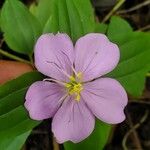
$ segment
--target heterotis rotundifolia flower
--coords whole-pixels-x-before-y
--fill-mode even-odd
[[[124,110],[127,103],[127,95],[124,89],[119,82],[114,79],[103,76],[112,71],[118,64],[120,55],[119,50],[117,45],[109,41],[105,35],[96,33],[88,34],[78,39],[74,47],[74,45],[68,35],[59,33],[55,35],[51,34],[43,34],[37,41],[34,52],[35,58],[35,65],[38,71],[49,77],[42,81],[38,81],[32,84],[28,90],[26,96],[25,106],[28,111],[31,118],[35,120],[41,120],[53,117],[52,118],[52,130],[58,142],[62,143],[69,140],[75,143],[80,142],[91,134],[94,128],[95,122],[95,117],[107,123],[112,124],[120,123],[125,119]]]

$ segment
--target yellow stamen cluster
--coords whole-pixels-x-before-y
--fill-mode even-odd
[[[78,101],[80,101],[81,96],[80,93],[83,89],[82,83],[78,82],[80,81],[76,81],[79,80],[81,79],[82,73],[78,73],[76,77],[77,77],[77,80],[76,80],[76,78],[74,76],[70,76],[70,82],[66,83],[66,85],[65,85],[68,91],[68,92],[70,95],[74,95],[75,96],[75,100]]]

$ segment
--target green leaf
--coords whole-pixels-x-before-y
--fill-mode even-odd
[[[41,29],[42,30],[39,22],[20,1],[16,0],[6,0],[6,1],[2,9],[1,16],[1,23],[2,29],[4,33],[5,40],[10,48],[15,51],[20,53],[27,54],[32,54],[34,45],[37,39],[41,33]]]
[[[39,20],[42,26],[43,29],[44,26],[48,20],[51,14],[52,4],[52,0],[39,0],[38,5],[36,11],[36,16]]]
[[[122,19],[118,17],[113,17],[108,28],[108,37],[119,46],[120,50],[120,56],[121,56],[119,64],[115,69],[114,71],[107,75],[114,78],[115,78],[121,82],[121,83],[128,92],[129,93],[134,96],[139,96],[142,94],[145,84],[145,76],[149,69],[150,63],[150,34],[148,33],[137,32],[133,32],[131,28],[127,22]]]
[[[36,79],[41,79],[43,76],[39,73],[35,71],[34,72],[28,73],[27,73],[23,75],[18,78],[14,79],[10,81],[9,81],[3,85],[0,85],[0,99],[6,96],[7,95],[20,90],[23,88],[27,87],[28,86],[34,82],[38,80]]]
[[[37,8],[37,7],[36,3],[32,3],[29,7],[29,11],[35,16],[36,16]]]
[[[108,30],[107,34],[110,40],[114,41],[117,40],[117,43],[120,37],[122,38],[122,36],[125,37],[123,36],[128,36],[128,35],[133,33],[133,30],[129,23],[125,20],[119,17],[115,16],[113,16],[110,21]]]
[[[94,32],[95,28],[95,26],[93,10],[92,8],[89,0],[56,0],[51,4],[53,5],[51,15],[45,27],[44,32],[52,32],[56,33],[59,32],[57,31],[66,33],[71,36],[71,38],[75,41],[80,37],[90,32]]]
[[[111,128],[111,125],[106,124],[97,120],[96,123],[95,128],[92,134],[85,140],[77,144],[71,143],[73,142],[68,142],[64,143],[65,150],[85,150],[83,149],[90,150],[103,150],[104,147],[108,139]]]
[[[30,72],[9,82],[5,84],[0,86],[0,125],[1,123],[0,130],[0,149],[8,150],[11,149],[19,150],[22,145],[33,128],[41,122],[31,120],[29,117],[27,112],[23,105],[24,103],[24,98],[27,90],[30,85],[34,82],[38,80],[42,80],[44,78],[43,77],[40,73],[36,72]],[[14,139],[13,140],[13,141],[10,140]]]
[[[4,139],[3,138],[3,142],[4,143],[0,144],[0,149],[5,150],[10,150],[14,149],[15,150],[19,150],[23,147],[22,146],[25,142],[25,141],[29,135],[31,131],[27,131],[29,132],[26,132],[16,137],[10,137],[12,138],[8,137]]]
[[[71,30],[71,36],[74,41],[77,40],[77,39],[85,34],[89,33],[90,32],[94,32],[95,25],[94,23],[94,19],[93,10],[92,8],[89,0],[66,0],[66,2],[68,10],[69,17]]]
[[[0,33],[1,31],[1,17],[0,19]],[[0,17],[1,15],[1,9],[0,11]]]
[[[47,33],[57,33],[59,30],[59,24],[58,20],[59,22],[58,15],[58,5],[57,7],[58,3],[58,0],[52,0],[52,6],[51,15],[48,20],[44,28],[44,31],[42,32]],[[65,18],[65,17],[66,16],[62,17]]]
[[[99,33],[103,33],[104,35],[107,31],[108,25],[101,23],[97,23],[95,29],[96,34],[98,32]]]

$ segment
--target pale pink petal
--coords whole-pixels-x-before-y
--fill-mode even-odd
[[[88,81],[106,74],[114,69],[118,63],[120,55],[118,47],[116,44],[110,42],[106,36],[102,34],[96,33],[90,33],[80,38],[77,42],[75,46],[75,54],[76,52],[75,61],[75,68],[77,72],[82,72],[83,74],[83,81]]]
[[[35,46],[35,52],[34,50],[35,58],[35,65],[39,72],[40,72],[46,75],[47,76],[60,80],[66,80],[66,75],[65,77],[61,70],[69,74],[72,74],[72,71],[71,66],[73,65],[74,57],[73,43],[72,42],[68,35],[59,33],[55,35],[51,34],[45,34],[40,37],[37,42]]]
[[[29,112],[30,117],[35,120],[41,120],[46,119],[51,117],[55,114],[62,102],[61,99],[62,98],[64,97],[64,92],[62,87],[57,84],[44,81],[38,81],[34,83],[29,87],[29,88],[26,94],[25,100],[26,98],[26,100],[24,105]]]
[[[63,143],[66,141],[71,141],[75,143],[82,141],[90,135],[94,128],[95,122],[95,118],[86,106],[82,99],[78,102],[74,100],[68,98],[62,105],[55,115],[52,121],[52,130],[54,134],[54,135],[59,143]]]
[[[87,105],[91,110],[96,117],[103,121],[107,123],[113,124],[122,122],[125,118],[124,111],[124,109],[127,104],[127,95],[124,89],[120,84],[119,82],[113,79],[109,78],[101,78],[96,80],[85,84],[84,87],[84,91],[82,92],[82,96]]]

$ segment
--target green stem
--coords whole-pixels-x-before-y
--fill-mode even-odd
[[[33,54],[29,55],[29,59],[31,64],[33,65],[34,63],[32,55]]]
[[[104,23],[111,17],[114,12],[118,10],[125,1],[126,0],[118,0],[117,4],[113,7],[113,8],[105,17],[102,22],[103,23]]]
[[[1,49],[0,50],[0,54],[4,55],[5,56],[14,60],[20,61],[21,62],[31,64],[30,62],[26,60],[14,55],[7,52]]]

